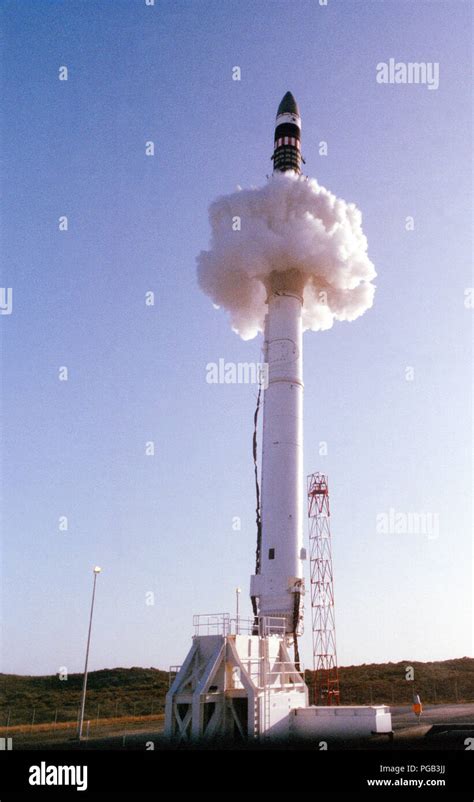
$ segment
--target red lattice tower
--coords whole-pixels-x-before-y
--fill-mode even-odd
[[[310,551],[310,570],[313,644],[313,667],[314,673],[313,704],[338,705],[340,700],[336,645],[333,574],[331,544],[329,494],[327,477],[319,472],[308,476],[307,484]]]

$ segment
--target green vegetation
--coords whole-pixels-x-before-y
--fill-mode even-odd
[[[474,659],[466,657],[447,661],[426,663],[407,660],[396,663],[349,666],[339,668],[342,704],[368,704],[372,703],[411,704],[413,691],[419,692],[424,703],[474,702]],[[76,721],[82,689],[82,674],[71,674],[63,681],[57,676],[24,676],[0,674],[0,727],[24,724]],[[157,715],[164,712],[165,695],[168,689],[168,673],[154,668],[122,668],[106,669],[89,673],[85,718],[95,722],[108,718]],[[414,668],[414,682],[406,681],[405,676],[408,665]],[[311,684],[311,671],[306,673],[307,683]]]
[[[69,674],[66,680],[57,676],[24,676],[0,674],[0,727],[23,724],[70,721],[76,721],[80,704],[83,674]],[[88,679],[85,718],[94,720],[115,717],[154,715],[163,712],[165,696],[168,689],[168,672],[152,668],[147,669],[134,667],[129,669],[123,668],[105,669],[88,673]]]
[[[463,657],[459,659],[425,663],[406,659],[397,663],[375,664],[367,664],[339,668],[341,704],[363,704],[380,703],[400,705],[411,704],[414,691],[419,693],[423,703],[437,704],[474,701],[474,658]],[[410,665],[414,671],[414,681],[406,681],[406,670]],[[306,671],[306,682],[311,686],[312,672]]]

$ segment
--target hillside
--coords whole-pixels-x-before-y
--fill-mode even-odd
[[[366,664],[355,666],[339,667],[341,702],[347,704],[368,704],[375,703],[398,704],[412,704],[412,695],[415,690],[419,693],[423,702],[430,704],[474,701],[474,659],[465,657],[446,661],[424,662],[406,660],[395,663],[377,664]],[[412,666],[414,670],[414,681],[406,681],[406,666]],[[311,672],[306,671],[307,684],[311,683]]]
[[[70,674],[66,680],[60,680],[58,676],[27,676],[0,674],[0,726],[6,726],[9,710],[10,714],[9,725],[34,722],[67,721],[74,720],[77,716],[81,697],[83,674]],[[125,668],[105,669],[88,673],[87,696],[85,717],[93,719],[117,716],[146,715],[163,712],[165,695],[168,689],[168,673],[154,668],[147,669],[134,667],[129,669]]]
[[[341,667],[339,671],[342,703],[349,704],[385,703],[390,704],[411,704],[414,689],[419,692],[424,703],[474,702],[474,659],[465,657],[446,661],[425,663],[407,660],[396,663],[362,665]],[[82,686],[83,674],[70,674],[66,680],[60,680],[58,676],[25,676],[0,674],[0,727],[15,724],[70,721],[77,718]],[[120,716],[141,716],[163,712],[165,697],[168,687],[168,673],[157,668],[127,668],[105,669],[89,673],[87,690],[86,719],[94,720]],[[415,682],[405,680],[405,668],[412,665],[415,675]],[[305,675],[309,685],[311,679],[311,672]]]

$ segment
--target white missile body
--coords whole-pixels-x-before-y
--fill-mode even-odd
[[[302,337],[302,295],[303,277],[290,270],[283,273],[272,273],[268,292],[268,310],[265,329],[264,358],[268,365],[268,385],[264,395],[264,416],[263,425],[261,499],[262,532],[260,558],[260,573],[251,577],[251,595],[258,598],[258,615],[263,616],[285,616],[288,634],[298,630],[298,625],[302,617],[303,565],[306,555],[303,545],[302,517],[303,499],[303,390]]]

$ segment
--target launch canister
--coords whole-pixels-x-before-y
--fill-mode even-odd
[[[274,139],[273,166],[274,172],[284,172],[292,170],[299,174],[301,173],[301,120],[297,103],[291,92],[287,92],[280,103],[277,113]]]

